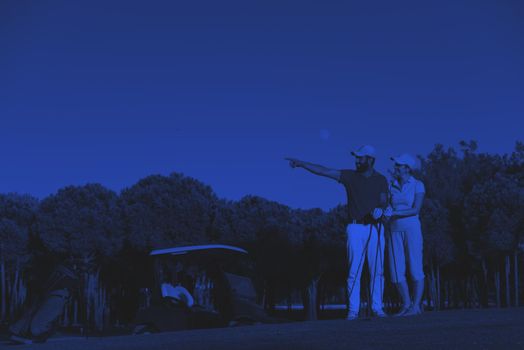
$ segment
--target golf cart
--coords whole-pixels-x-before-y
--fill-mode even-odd
[[[244,249],[232,246],[214,244],[212,245],[197,245],[154,250],[149,255],[153,260],[154,272],[153,285],[143,289],[145,301],[136,316],[134,333],[157,332],[189,329],[221,327],[273,322],[272,318],[268,316],[263,308],[257,301],[257,296],[253,281],[253,267],[248,254]]]

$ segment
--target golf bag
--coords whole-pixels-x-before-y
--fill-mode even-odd
[[[54,270],[44,287],[42,295],[38,298],[32,304],[22,315],[18,320],[8,328],[11,333],[13,338],[21,338],[29,341],[40,342],[45,342],[49,336],[53,334],[56,330],[57,322],[74,290],[78,287],[79,281],[73,271],[63,266],[59,266]]]

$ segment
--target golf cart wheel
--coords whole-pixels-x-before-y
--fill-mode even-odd
[[[137,324],[133,330],[133,334],[136,335],[147,334],[156,333],[160,331],[154,326],[156,325],[153,324],[148,323],[144,324]]]
[[[229,327],[248,326],[258,324],[260,323],[251,318],[247,317],[239,317],[230,321],[228,325]]]

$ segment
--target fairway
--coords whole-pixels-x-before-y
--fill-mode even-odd
[[[23,348],[34,347],[40,349],[128,349],[272,349],[375,349],[379,348],[394,349],[524,349],[524,308],[468,310],[428,312],[418,317],[376,319],[351,321],[339,320],[288,323],[284,324],[175,332],[147,335],[98,338],[51,338],[48,343],[16,347]]]

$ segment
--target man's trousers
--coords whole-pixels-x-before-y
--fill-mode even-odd
[[[346,228],[347,238],[348,275],[347,282],[347,290],[349,302],[349,315],[355,316],[358,315],[360,307],[360,283],[362,271],[365,265],[364,260],[366,258],[369,269],[370,281],[369,288],[371,292],[371,305],[373,311],[382,311],[382,300],[384,288],[384,279],[383,275],[385,242],[383,225],[380,225],[380,234],[378,231],[378,225],[350,224]]]

